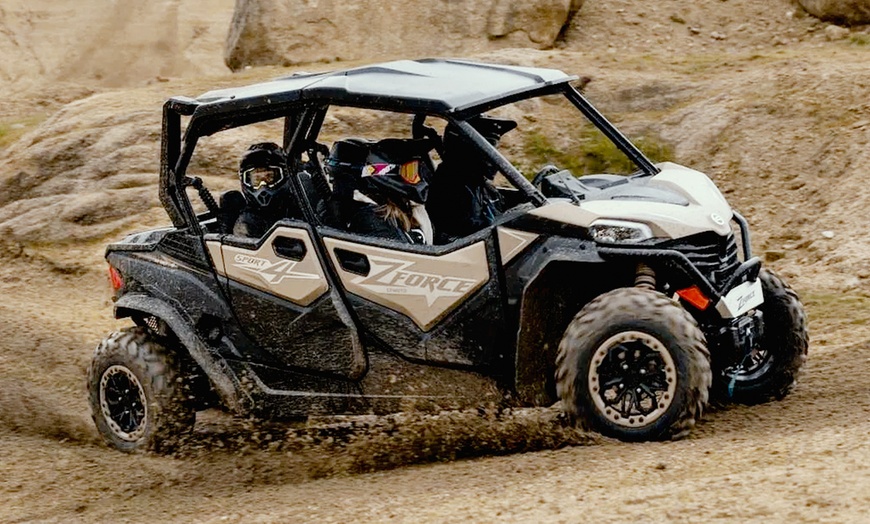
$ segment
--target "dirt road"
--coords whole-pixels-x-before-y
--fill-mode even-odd
[[[870,420],[870,333],[865,326],[868,314],[864,296],[847,296],[835,301],[825,294],[804,293],[812,323],[812,336],[823,341],[812,346],[807,370],[795,392],[783,401],[755,407],[735,407],[710,413],[687,441],[627,445],[594,436],[565,436],[557,423],[543,417],[533,431],[557,438],[538,438],[528,446],[542,451],[437,463],[404,433],[363,432],[353,444],[318,443],[209,414],[198,427],[195,442],[178,457],[127,456],[100,445],[86,413],[83,370],[94,341],[117,324],[108,320],[107,284],[102,274],[91,270],[69,275],[33,254],[5,261],[0,277],[4,300],[0,308],[0,452],[3,474],[0,478],[0,522],[64,521],[199,522],[504,521],[575,521],[624,519],[633,521],[740,522],[750,520],[782,522],[862,522],[870,505]],[[474,455],[460,435],[477,422],[468,414],[426,427],[443,451]],[[491,423],[496,436],[530,429],[515,416]],[[374,473],[357,473],[373,467],[367,457],[376,455],[394,457],[386,463],[398,468]]]

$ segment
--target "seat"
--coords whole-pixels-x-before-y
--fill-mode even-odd
[[[218,221],[221,233],[228,234],[232,234],[234,226],[239,216],[246,206],[246,202],[244,197],[240,191],[236,190],[231,190],[223,193],[220,198]]]

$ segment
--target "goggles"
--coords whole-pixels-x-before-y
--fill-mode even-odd
[[[279,166],[261,166],[259,167],[251,167],[241,172],[242,183],[246,186],[254,190],[258,190],[264,188],[272,188],[282,183],[285,177],[283,168]]]

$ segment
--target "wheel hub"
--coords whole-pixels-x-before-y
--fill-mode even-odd
[[[615,424],[626,427],[641,427],[652,423],[665,413],[673,402],[677,379],[677,370],[673,359],[663,344],[652,335],[637,331],[626,331],[608,338],[593,354],[588,376],[588,387],[595,405],[599,412]]]
[[[145,393],[138,379],[132,371],[123,366],[113,365],[105,370],[100,381],[100,405],[102,415],[113,432],[121,439],[132,443],[144,436],[148,409]]]
[[[731,336],[727,343],[731,343],[734,348],[734,354],[733,361],[737,363],[722,370],[724,375],[731,378],[732,383],[737,382],[754,380],[766,373],[772,364],[772,353],[765,348],[762,314],[759,310],[754,313],[737,319],[725,331]]]

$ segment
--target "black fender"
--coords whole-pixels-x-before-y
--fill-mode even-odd
[[[555,237],[543,242],[530,257],[525,257],[519,267],[511,268],[509,278],[514,283],[509,293],[519,295],[518,326],[514,375],[514,387],[522,404],[549,405],[556,401],[554,376],[556,354],[563,334],[571,320],[583,306],[597,296],[613,288],[633,285],[636,264],[630,262],[622,263],[601,259],[595,243],[581,239]]]
[[[125,318],[133,316],[137,313],[147,316],[154,316],[163,321],[187,350],[192,358],[208,377],[212,385],[226,407],[240,415],[248,413],[254,402],[226,361],[200,339],[193,328],[193,322],[163,300],[144,294],[134,293],[121,296],[115,304],[115,318]]]

